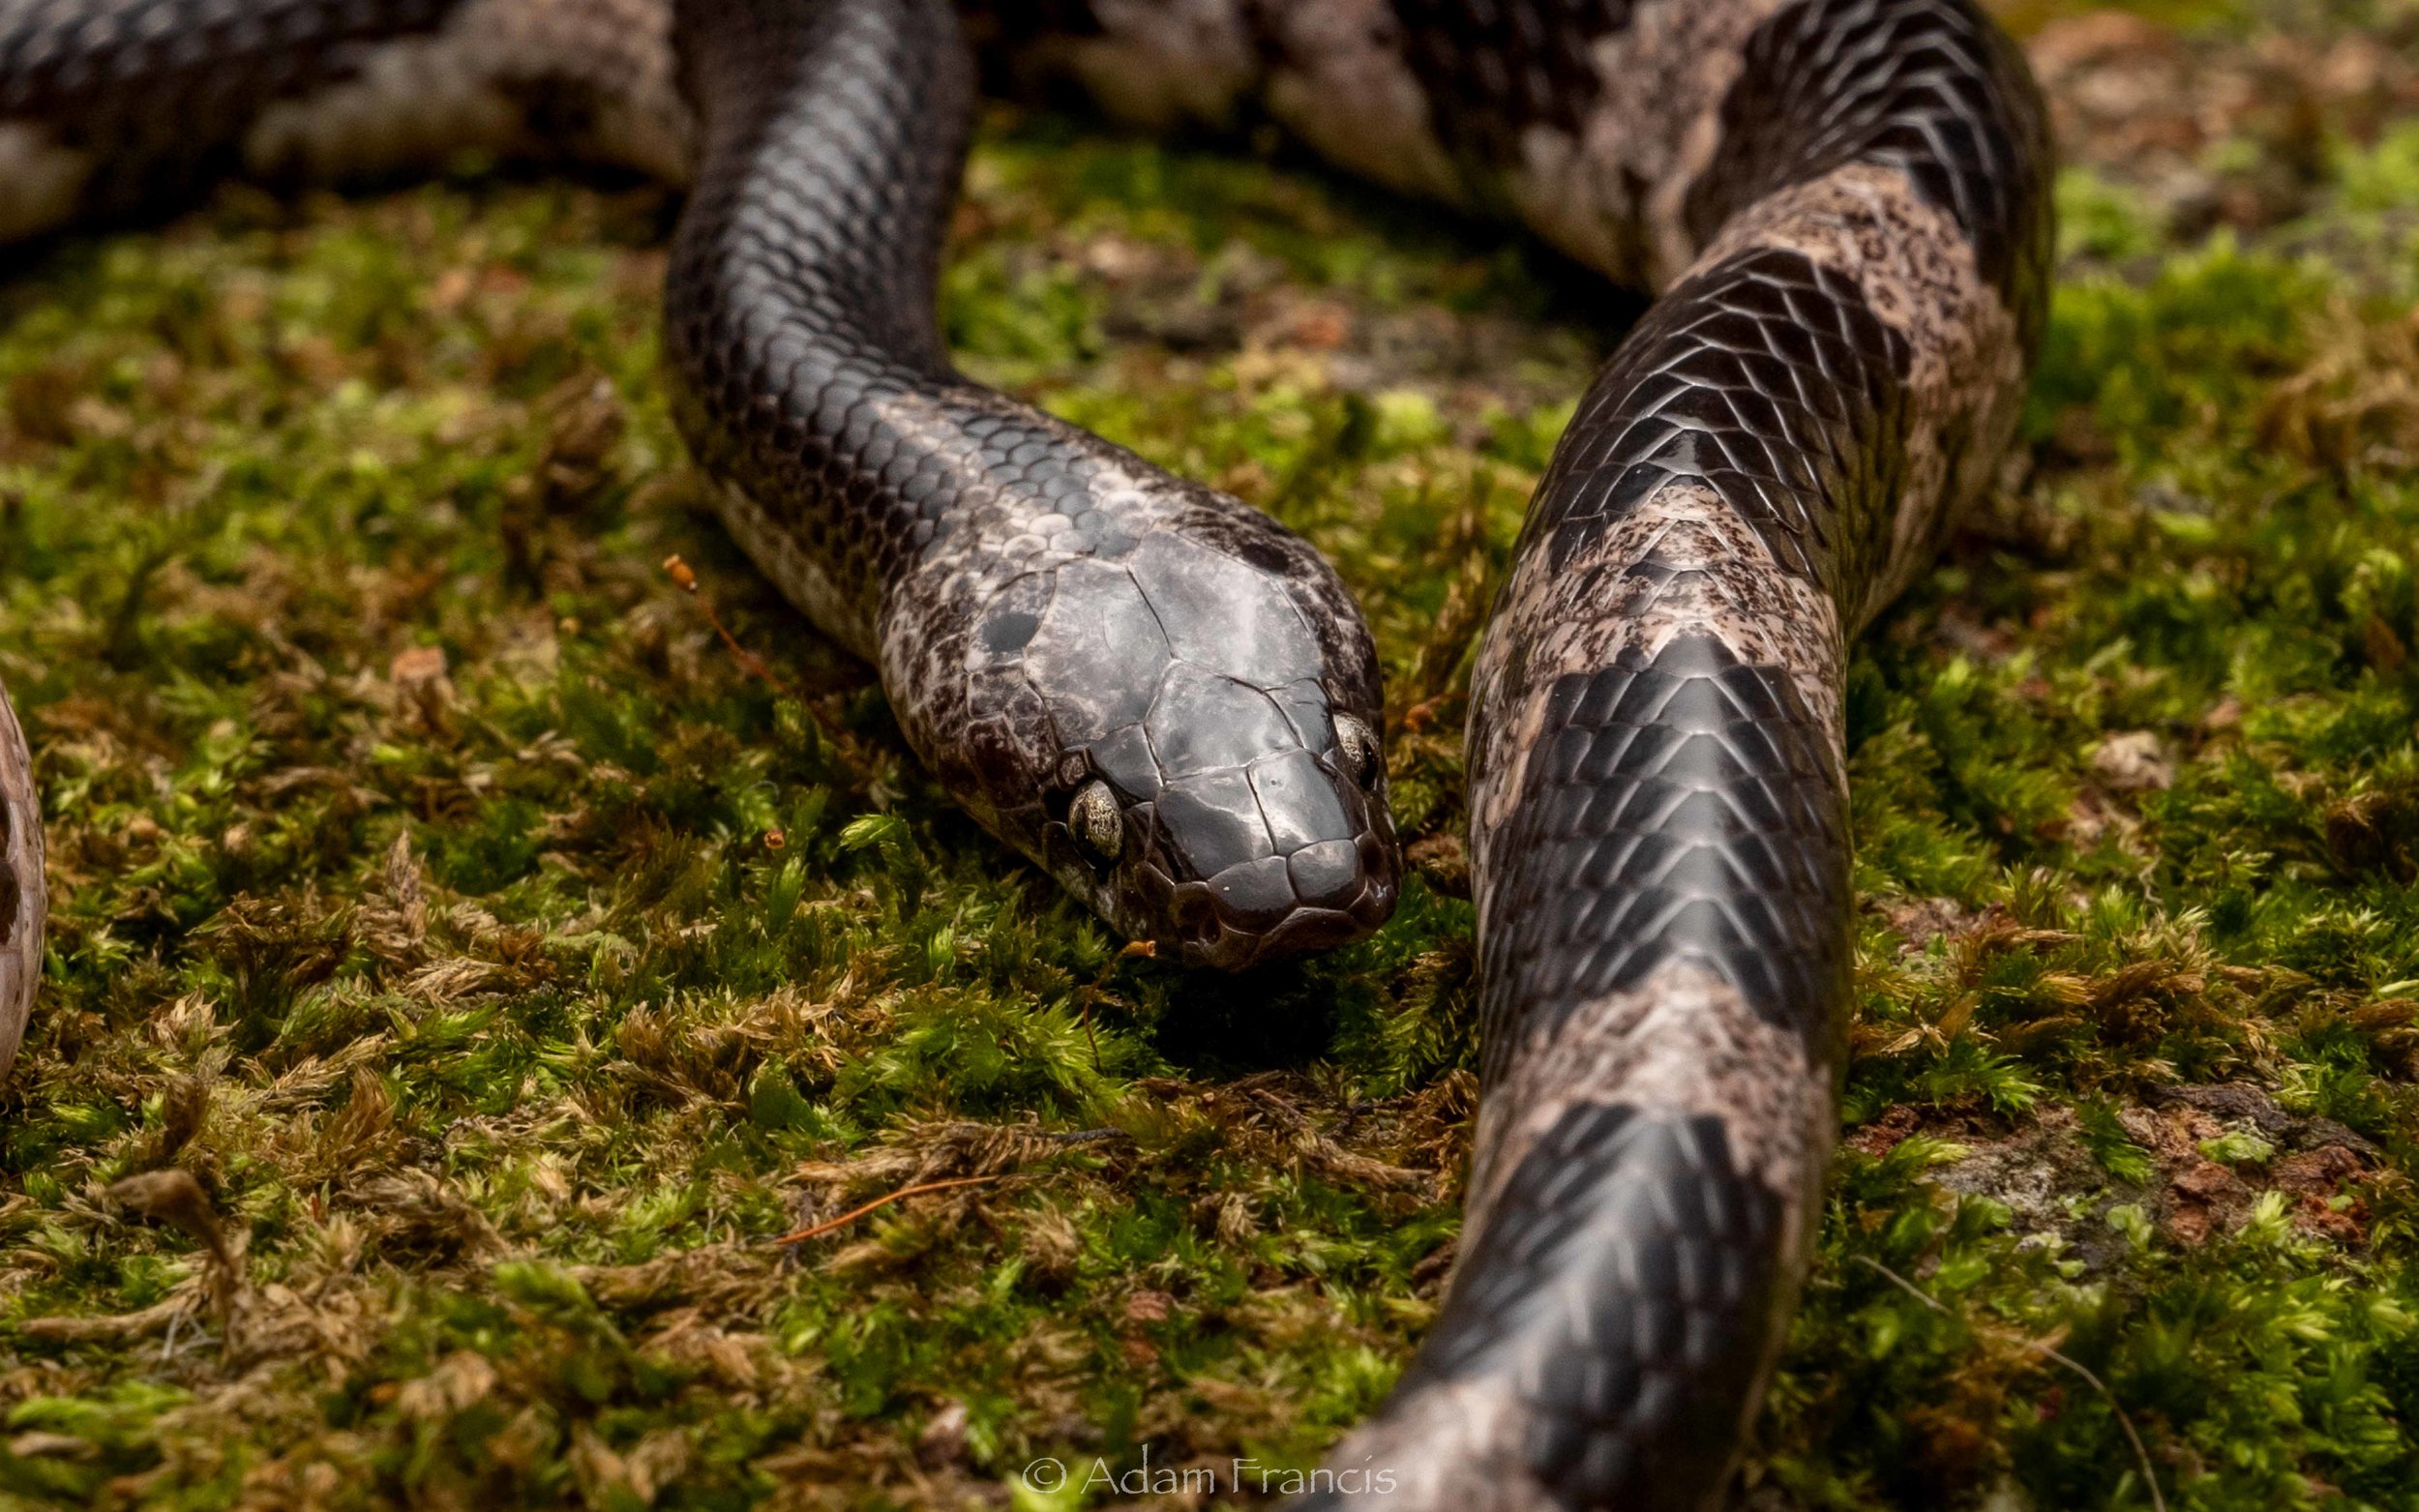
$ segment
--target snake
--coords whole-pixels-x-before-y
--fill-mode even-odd
[[[1929,564],[1960,514],[2000,477],[2044,326],[2053,234],[2048,127],[2020,52],[1969,0],[0,0],[0,242],[160,212],[218,180],[359,181],[428,169],[470,149],[635,168],[686,190],[664,287],[665,372],[676,418],[735,542],[822,633],[874,665],[907,743],[964,809],[1123,933],[1192,965],[1236,970],[1360,938],[1386,923],[1405,882],[1389,799],[1381,677],[1371,636],[1337,573],[1269,516],[957,373],[935,313],[942,249],[981,89],[1077,86],[1112,117],[1152,130],[1280,128],[1337,167],[1462,215],[1505,220],[1612,282],[1656,296],[1584,393],[1542,475],[1471,666],[1466,748],[1469,879],[1477,909],[1480,1098],[1450,1279],[1427,1334],[1385,1403],[1308,1479],[1302,1506],[1704,1508],[1725,1495],[1772,1375],[1810,1254],[1843,1075],[1853,925],[1843,669],[1855,636]],[[41,822],[14,711],[0,725],[0,1041],[14,1053],[42,959]]]

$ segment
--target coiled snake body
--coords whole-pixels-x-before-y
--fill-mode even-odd
[[[953,374],[934,322],[936,268],[975,93],[970,35],[1020,72],[1075,77],[1115,113],[1150,123],[1271,116],[1334,162],[1398,188],[1509,216],[1603,274],[1662,291],[1583,400],[1540,487],[1474,674],[1469,810],[1482,971],[1484,1092],[1461,1250],[1443,1314],[1389,1404],[1335,1450],[1335,1499],[1434,1507],[1697,1507],[1717,1497],[1777,1347],[1832,1139],[1849,915],[1841,689],[1845,643],[1926,561],[1957,509],[1986,486],[2011,434],[2042,319],[2049,234],[2045,127],[2020,58],[1967,0],[0,0],[0,239],[150,208],[224,172],[340,177],[407,168],[473,144],[612,160],[690,185],[667,287],[667,342],[679,414],[737,539],[823,630],[875,662],[911,744],[973,814],[1126,931],[1224,967],[1358,937],[1391,909],[1400,866],[1384,801],[1377,663],[1341,583],[1308,547],[1254,511]],[[8,882],[0,901],[0,1040],[13,1054],[41,954],[40,829],[13,716],[0,741]]]

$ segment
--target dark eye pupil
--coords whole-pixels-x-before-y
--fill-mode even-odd
[[[1381,770],[1381,756],[1375,733],[1359,720],[1343,714],[1334,721],[1341,767],[1355,780],[1364,786],[1373,785]]]

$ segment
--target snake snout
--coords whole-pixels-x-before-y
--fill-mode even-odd
[[[1212,763],[1196,758],[1240,727],[1224,718],[1192,725],[1192,746],[1171,729],[1159,740],[1113,738],[1062,756],[1060,792],[1040,848],[1048,862],[1126,934],[1154,941],[1163,955],[1191,965],[1232,970],[1351,942],[1376,930],[1391,914],[1399,891],[1401,861],[1387,803],[1383,765],[1367,724],[1351,715],[1327,716],[1323,704],[1318,718],[1257,731],[1266,741],[1226,744]]]
[[[1299,748],[1269,755],[1208,780],[1172,784],[1156,804],[1160,861],[1170,875],[1172,941],[1188,963],[1232,970],[1346,943],[1371,933],[1391,913],[1399,884],[1399,860],[1381,786],[1347,749],[1316,754]]]

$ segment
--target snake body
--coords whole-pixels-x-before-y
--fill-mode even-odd
[[[1335,163],[1399,189],[1512,219],[1610,278],[1661,291],[1580,403],[1539,488],[1473,675],[1468,809],[1482,982],[1482,1104],[1458,1260],[1438,1321],[1388,1405],[1338,1447],[1314,1500],[1429,1507],[1701,1507],[1717,1498],[1778,1348],[1833,1135],[1850,910],[1841,687],[1848,641],[1926,562],[1959,508],[1987,486],[2012,432],[2042,322],[2051,229],[2043,114],[2018,54],[1968,0],[0,0],[0,238],[147,209],[225,172],[333,178],[407,169],[469,144],[613,161],[689,185],[667,289],[667,349],[677,412],[739,542],[823,630],[875,662],[911,744],[973,815],[1126,931],[1222,967],[1356,938],[1388,916],[1400,869],[1384,795],[1376,658],[1342,585],[1307,546],[1252,510],[954,374],[935,326],[933,285],[976,87],[970,35],[1017,75],[1075,78],[1114,113],[1149,124],[1272,117]],[[13,802],[4,993],[21,1018],[40,934],[39,823]]]

